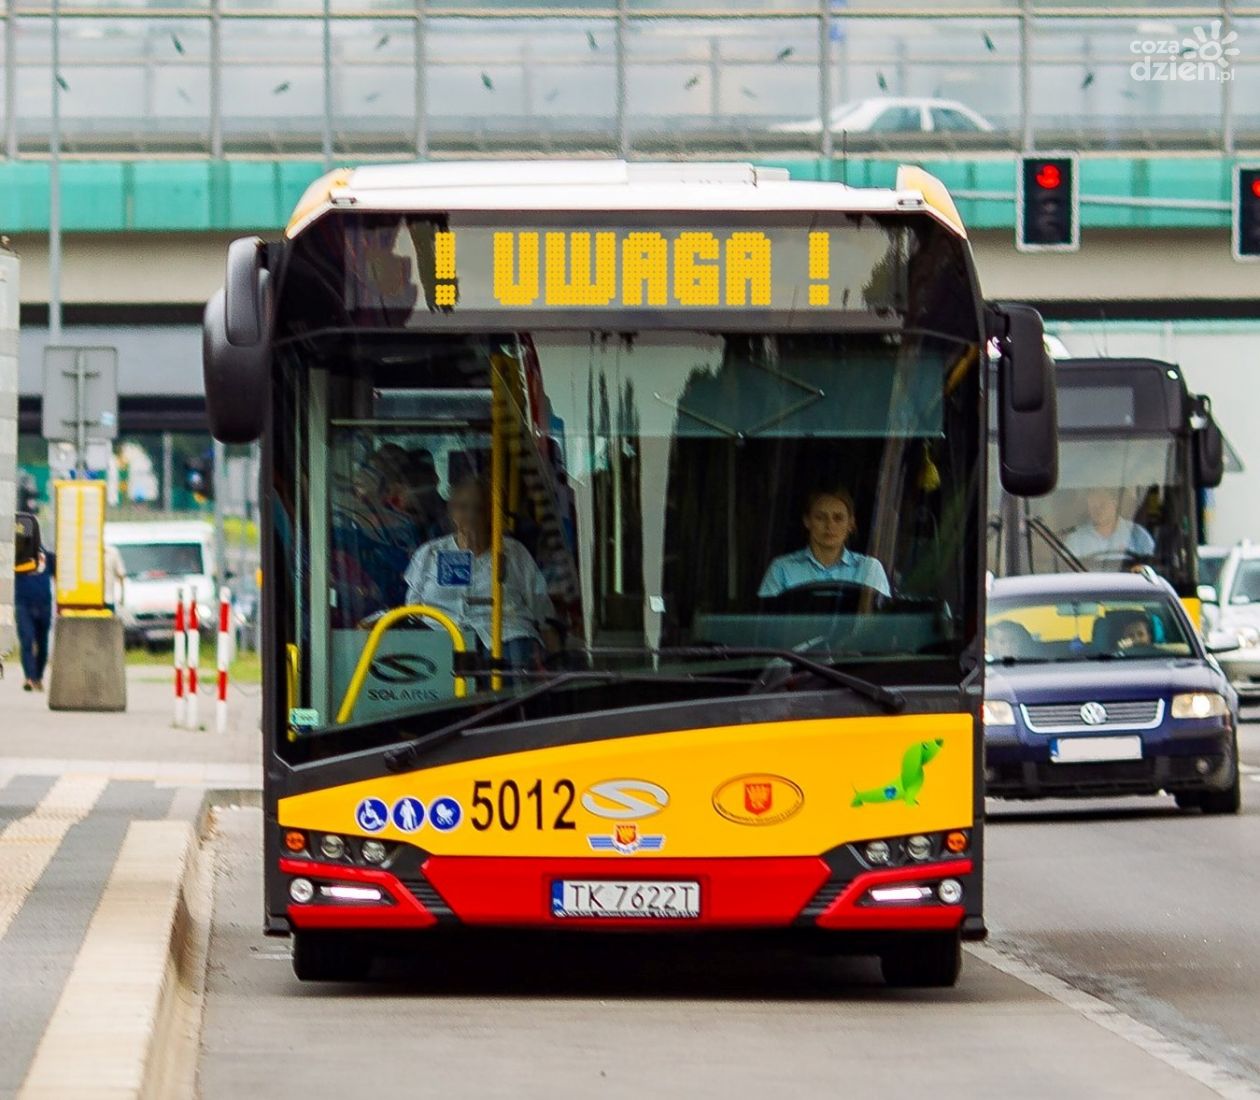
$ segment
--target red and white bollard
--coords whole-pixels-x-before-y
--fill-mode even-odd
[[[194,585],[188,589],[188,599],[186,617],[186,639],[188,672],[185,723],[186,729],[198,729],[198,675],[200,651],[200,640],[196,589]]]
[[[217,674],[216,731],[221,734],[226,731],[228,714],[227,706],[228,668],[231,657],[231,644],[230,621],[231,599],[229,590],[226,586],[220,588],[217,646]]]
[[[174,631],[174,686],[175,692],[174,715],[174,727],[181,728],[185,723],[185,694],[184,675],[186,660],[186,641],[184,623],[184,589],[181,587],[176,589],[176,601]]]

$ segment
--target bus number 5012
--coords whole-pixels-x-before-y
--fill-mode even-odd
[[[474,828],[480,831],[488,830],[496,824],[504,830],[514,830],[524,822],[526,827],[532,824],[535,829],[571,830],[577,828],[570,816],[576,793],[574,782],[567,779],[557,780],[546,798],[548,804],[545,817],[543,781],[539,779],[523,791],[515,780],[508,779],[496,785],[493,781],[479,780],[474,782],[471,802],[473,810],[470,820]],[[551,819],[550,825],[546,824],[548,815]]]

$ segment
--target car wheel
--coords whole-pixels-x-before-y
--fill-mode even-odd
[[[346,982],[366,980],[371,970],[374,956],[367,942],[352,933],[337,933],[306,931],[293,933],[292,963],[295,976],[301,981]]]
[[[961,936],[957,933],[910,933],[880,955],[881,970],[886,984],[898,988],[932,988],[953,987],[957,982],[961,968]]]
[[[1241,782],[1237,767],[1235,767],[1235,774],[1233,782],[1230,787],[1222,791],[1204,791],[1200,796],[1200,804],[1204,814],[1221,815],[1239,814],[1241,807]]]

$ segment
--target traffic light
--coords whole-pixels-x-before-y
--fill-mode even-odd
[[[1075,251],[1079,249],[1079,203],[1077,159],[1074,154],[1055,154],[1037,156],[1022,156],[1017,177],[1016,246],[1019,251]]]
[[[1235,166],[1232,230],[1232,247],[1234,258],[1238,260],[1260,260],[1260,166]]]
[[[213,499],[215,490],[213,472],[213,462],[211,457],[203,455],[186,459],[184,463],[185,486],[197,503],[201,504]]]

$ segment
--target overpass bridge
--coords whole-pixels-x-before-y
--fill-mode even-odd
[[[758,158],[759,163],[786,166],[794,177],[839,180],[861,186],[890,186],[899,162],[919,162],[949,185],[968,224],[986,296],[1035,302],[1074,354],[1152,355],[1183,363],[1194,387],[1214,395],[1219,418],[1248,469],[1260,471],[1260,447],[1248,454],[1252,369],[1260,335],[1260,271],[1231,259],[1229,239],[1231,177],[1237,157],[1208,152],[1081,154],[1082,242],[1079,253],[1022,254],[1014,249],[1015,156],[1008,152],[943,153],[939,148],[923,147],[894,154]],[[71,160],[61,165],[65,227],[63,270],[64,339],[69,342],[119,346],[122,434],[177,433],[184,437],[176,452],[193,450],[205,427],[201,385],[199,321],[202,304],[221,282],[226,243],[242,233],[277,234],[306,186],[324,171],[323,160],[280,157],[268,160]],[[46,337],[48,282],[48,162],[0,161],[0,223],[22,257],[21,428],[27,462],[39,454],[38,426],[41,359]],[[1245,498],[1255,487],[1245,475],[1231,478],[1221,490],[1217,515],[1233,517],[1215,535],[1227,539],[1249,535]]]

